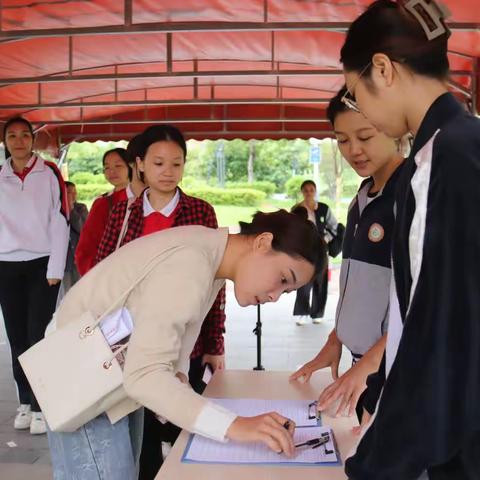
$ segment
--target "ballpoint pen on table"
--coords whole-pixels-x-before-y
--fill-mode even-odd
[[[314,449],[324,445],[329,442],[330,438],[329,434],[324,434],[326,435],[323,435],[319,438],[315,438],[299,444],[296,444],[295,447],[296,448],[307,446],[312,447],[312,449]]]

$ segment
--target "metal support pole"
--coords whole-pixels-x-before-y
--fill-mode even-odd
[[[257,365],[252,369],[258,371],[262,371],[266,369],[262,365],[262,356],[261,347],[262,349],[261,342],[262,333],[261,310],[261,306],[257,304],[257,319],[256,326],[253,331],[257,338]]]

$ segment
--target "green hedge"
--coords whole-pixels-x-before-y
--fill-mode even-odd
[[[90,172],[78,172],[70,176],[69,180],[78,185],[92,184],[93,185],[109,185],[105,178],[103,174],[94,174]]]
[[[202,187],[203,188],[194,188],[186,189],[186,193],[188,194],[202,199],[213,205],[223,205],[242,206],[257,207],[266,198],[266,194],[261,191],[250,189],[226,189]]]
[[[265,193],[268,197],[272,196],[276,189],[276,185],[274,183],[267,181],[256,181],[251,183],[245,182],[229,182],[225,185],[227,189],[252,189],[261,191]]]
[[[77,195],[78,201],[88,201],[93,199],[112,189],[107,187],[109,185],[91,184],[76,184]]]

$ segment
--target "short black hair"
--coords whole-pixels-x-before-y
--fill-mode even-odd
[[[20,116],[16,116],[7,120],[3,128],[3,138],[5,154],[5,158],[9,158],[11,155],[6,145],[6,136],[8,128],[12,125],[18,123],[24,124],[28,129],[33,138],[35,136],[34,133],[32,125],[29,121],[24,118]]]
[[[28,120],[20,116],[16,116],[6,120],[8,121],[4,124],[3,131],[3,138],[4,140],[8,129],[12,124],[19,123],[26,125],[30,132],[33,137],[34,133],[32,125]]]
[[[240,222],[240,234],[245,235],[259,235],[263,233],[268,232],[273,235],[272,248],[276,251],[285,253],[296,258],[300,257],[304,259],[315,267],[318,262],[320,240],[317,230],[314,224],[301,216],[290,213],[283,209],[275,212],[268,213],[258,212],[254,215],[251,223],[244,222]]]
[[[312,180],[306,180],[301,184],[300,188],[301,192],[304,188],[304,187],[310,185],[314,187],[316,191],[317,188],[316,183]]]
[[[327,117],[333,127],[336,117],[340,114],[349,111],[349,108],[342,102],[342,98],[343,98],[347,91],[346,86],[343,86],[331,100],[327,108],[326,113]]]
[[[66,187],[68,188],[69,187],[76,187],[75,183],[70,181],[66,181],[64,182]]]
[[[372,56],[378,53],[383,53],[389,56],[391,60],[405,65],[415,73],[436,79],[443,80],[448,77],[449,65],[447,49],[450,32],[444,23],[445,33],[432,40],[428,40],[426,34],[418,20],[402,6],[400,2],[388,0],[377,0],[370,5],[365,12],[356,19],[349,28],[345,42],[341,50],[341,61],[347,71],[360,72],[365,69],[364,76],[370,76]]]

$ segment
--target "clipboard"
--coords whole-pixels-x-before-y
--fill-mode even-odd
[[[241,444],[236,442],[220,443],[191,433],[186,447],[181,459],[181,463],[192,464],[244,465],[256,466],[309,467],[339,467],[343,465],[333,431],[328,427],[301,427],[296,429],[296,441],[302,440],[321,435],[322,431],[329,431],[331,442],[325,446],[336,455],[324,455],[321,447],[316,450],[310,448],[303,450],[299,449],[296,457],[292,459],[271,451],[264,444]]]

